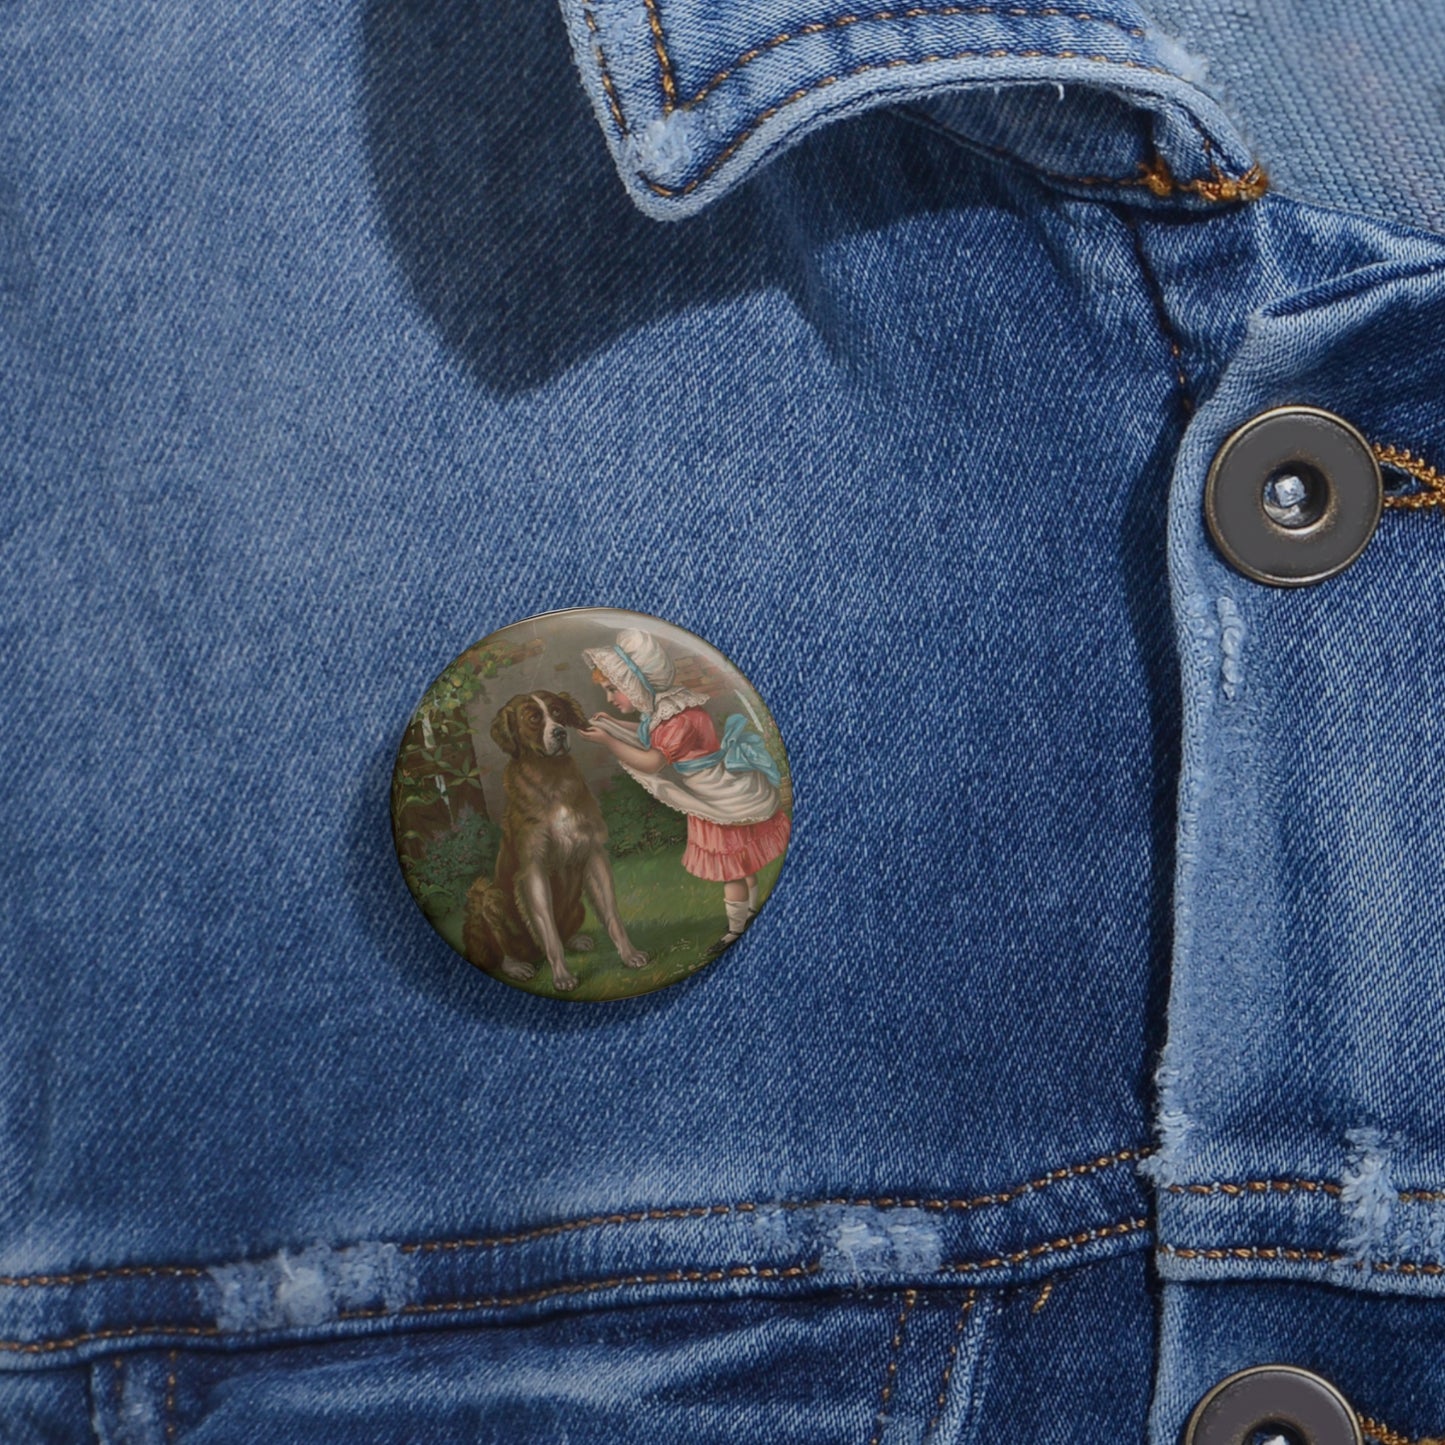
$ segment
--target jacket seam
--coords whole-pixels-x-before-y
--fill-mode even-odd
[[[707,81],[691,97],[678,101],[675,80],[675,67],[666,45],[657,0],[646,0],[647,12],[660,67],[664,114],[695,108],[722,83],[759,58],[796,40],[865,23],[895,24],[914,19],[939,19],[963,16],[988,16],[1001,19],[1057,19],[1108,27],[1132,39],[1145,39],[1147,31],[1107,17],[1055,7],[1033,10],[1017,6],[948,4],[920,5],[851,14],[799,26],[794,30],[780,33],[749,48]]]
[[[1014,50],[1002,48],[968,49],[951,53],[864,63],[846,70],[823,76],[797,89],[757,114],[695,178],[679,186],[669,186],[654,180],[641,171],[636,172],[638,179],[653,193],[665,198],[682,198],[692,193],[719,169],[765,124],[788,107],[825,88],[873,71],[912,68],[971,59],[1052,59],[1077,60],[1109,67],[1173,76],[1173,72],[1162,67],[1095,54],[1084,54],[1075,50],[1052,51],[1037,49]]]
[[[1347,1252],[1283,1245],[1180,1246],[1159,1242],[1155,1251],[1165,1256],[1184,1260],[1223,1261],[1285,1261],[1296,1263],[1350,1264],[1357,1270],[1413,1276],[1417,1275],[1436,1276],[1445,1275],[1445,1265],[1435,1261],[1422,1261],[1403,1259],[1365,1261]]]
[[[582,1217],[500,1235],[405,1242],[397,1246],[402,1253],[417,1253],[498,1250],[544,1238],[591,1229],[672,1220],[714,1217],[774,1208],[801,1211],[841,1206],[880,1209],[918,1209],[934,1212],[962,1212],[1009,1205],[1021,1198],[1072,1178],[1085,1177],[1116,1166],[1145,1159],[1155,1151],[1148,1148],[1130,1148],[1056,1168],[1026,1182],[974,1197],[950,1199],[897,1196],[842,1196],[802,1201],[747,1201],[709,1205],[653,1208]],[[210,1274],[210,1267],[172,1264],[107,1267],[90,1271],[0,1277],[0,1287],[41,1288],[83,1285],[115,1278],[175,1277],[194,1278]]]
[[[976,1306],[978,1295],[977,1287],[968,1291],[958,1310],[935,1396],[933,1412],[924,1433],[924,1440],[932,1439],[947,1407],[951,1383],[965,1329]]]
[[[660,81],[663,91],[663,114],[670,114],[677,106],[674,66],[666,43],[657,0],[644,0],[655,53],[659,61]]]
[[[167,1362],[168,1368],[163,1405],[164,1438],[168,1442],[175,1438],[176,1432],[175,1406],[178,1374],[178,1363],[179,1353],[175,1348],[168,1351]]]
[[[1388,444],[1372,443],[1371,450],[1380,465],[1402,472],[1421,484],[1423,490],[1411,493],[1387,493],[1383,500],[1384,507],[1417,510],[1445,506],[1445,475],[1408,449]],[[1445,1199],[1445,1191],[1433,1191],[1436,1197]]]
[[[1184,362],[1184,348],[1179,334],[1170,315],[1162,286],[1148,258],[1140,225],[1128,211],[1121,207],[1116,210],[1130,238],[1131,245],[1158,328],[1172,359],[1178,405],[1186,423],[1195,410],[1194,397]]]
[[[753,61],[797,40],[859,24],[900,24],[912,19],[980,15],[1009,19],[1056,18],[1111,28],[1133,39],[1144,39],[1148,32],[1105,17],[1053,7],[1035,11],[1015,6],[964,5],[920,6],[847,15],[780,33],[746,51],[686,99],[678,99],[674,64],[667,45],[656,0],[646,0],[649,28],[659,67],[663,117],[695,108],[723,82]],[[668,186],[637,170],[637,178],[652,192],[664,198],[684,198],[710,178],[758,129],[788,106],[840,81],[877,70],[911,67],[970,59],[1050,59],[1073,60],[1179,78],[1166,67],[1075,50],[1019,49],[998,47],[866,63],[813,81],[756,114],[695,178],[679,186]],[[1078,184],[1141,184],[1162,197],[1186,191],[1212,203],[1254,199],[1267,188],[1267,178],[1257,164],[1238,177],[1227,176],[1211,158],[1209,177],[1179,183],[1161,157],[1142,167],[1143,176],[1112,182],[1107,177],[1073,178]],[[610,114],[621,138],[631,135],[591,4],[584,4],[583,11]],[[1204,136],[1207,157],[1211,147]]]
[[[875,1425],[869,1445],[881,1445],[882,1436],[888,1419],[888,1408],[896,1383],[900,1355],[906,1332],[908,1319],[917,1301],[919,1291],[915,1288],[910,1288],[903,1293],[901,1306],[896,1321],[889,1348],[887,1363],[877,1408],[875,1412]]]
[[[1181,194],[1193,194],[1212,203],[1255,200],[1269,188],[1269,178],[1257,162],[1239,177],[1228,176],[1213,159],[1213,145],[1194,123],[1210,166],[1209,177],[1180,182],[1162,156],[1155,152],[1148,161],[1139,161],[1134,176],[1082,175],[1048,168],[1008,148],[979,140],[941,124],[926,112],[905,104],[894,108],[895,113],[922,126],[967,149],[1015,164],[1032,174],[1057,184],[1128,189],[1146,189],[1161,200]]]
[[[952,1262],[940,1266],[940,1273],[967,1274],[1021,1264],[1047,1255],[1074,1250],[1099,1241],[1130,1235],[1152,1228],[1151,1221],[1144,1217],[1137,1217],[1109,1225],[1101,1226],[1075,1234],[1039,1243],[1019,1251],[979,1260]]]
[[[1356,1412],[1358,1422],[1364,1435],[1376,1441],[1380,1445],[1441,1445],[1440,1440],[1434,1436],[1415,1439],[1393,1429],[1385,1423],[1362,1413]]]
[[[337,1312],[333,1320],[343,1323],[516,1308],[558,1298],[595,1294],[619,1289],[683,1284],[718,1283],[748,1279],[775,1281],[814,1277],[823,1272],[821,1259],[787,1265],[737,1265],[704,1269],[687,1267],[589,1280],[567,1281],[516,1294],[422,1302]],[[82,1332],[63,1338],[32,1341],[0,1340],[0,1352],[34,1355],[57,1352],[90,1343],[150,1335],[180,1338],[246,1338],[249,1332],[225,1331],[218,1326],[152,1323]],[[979,1259],[953,1261],[938,1266],[935,1275],[967,1274],[1022,1263],[1047,1255],[1078,1250],[1088,1245],[1151,1229],[1151,1222],[1142,1216],[1036,1244],[1009,1254]]]
[[[591,4],[583,4],[583,15],[590,35],[593,53],[598,66],[601,81],[613,120],[621,136],[625,138],[629,133],[616,88],[601,45],[599,29]]]
[[[1166,1192],[1177,1195],[1221,1195],[1229,1199],[1236,1199],[1251,1194],[1304,1192],[1325,1194],[1336,1197],[1343,1193],[1343,1185],[1333,1181],[1309,1178],[1268,1178],[1237,1181],[1216,1181],[1205,1183],[1176,1183],[1165,1186]],[[1396,1197],[1402,1203],[1424,1203],[1445,1201],[1445,1189],[1425,1188],[1410,1188],[1397,1191]]]
[[[1270,1178],[1239,1181],[1215,1181],[1207,1183],[1173,1184],[1166,1186],[1166,1192],[1178,1195],[1209,1195],[1220,1194],[1228,1198],[1238,1198],[1247,1194],[1304,1192],[1311,1193],[1320,1192],[1334,1196],[1342,1194],[1342,1185],[1331,1181],[1305,1178]]]

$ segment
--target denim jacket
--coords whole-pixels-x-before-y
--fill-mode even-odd
[[[14,0],[0,16],[0,578],[7,855],[0,945],[0,1441],[561,1443],[1175,1442],[1200,1396],[1241,1367],[1293,1363],[1332,1380],[1379,1445],[1445,1432],[1445,751],[1445,518],[1445,183],[1435,102],[1441,27],[1408,5],[1192,6],[594,0],[549,6],[401,0],[240,7],[159,0]],[[500,987],[456,959],[410,904],[390,847],[386,786],[401,727],[428,678],[489,629],[552,609],[599,604],[660,615],[715,642],[758,684],[788,741],[796,800],[792,851],[769,910],[721,962],[680,986],[608,1006],[552,1002]],[[1385,510],[1359,561],[1319,585],[1279,589],[1242,575],[1210,540],[1202,493],[1224,440],[1260,412],[1295,403],[1344,417],[1384,465]]]

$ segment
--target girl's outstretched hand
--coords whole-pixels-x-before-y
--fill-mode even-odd
[[[600,713],[593,715],[591,721],[594,725],[582,728],[576,730],[579,736],[590,741],[606,743],[610,742],[610,736],[594,724],[600,719],[605,719],[608,715]]]

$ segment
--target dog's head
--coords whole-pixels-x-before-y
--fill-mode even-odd
[[[530,754],[554,757],[569,751],[568,727],[582,728],[588,725],[578,702],[568,693],[538,692],[515,695],[499,711],[491,727],[491,738],[504,752],[514,757]]]

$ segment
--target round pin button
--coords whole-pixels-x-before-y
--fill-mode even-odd
[[[1363,1445],[1362,1432],[1354,1411],[1335,1387],[1312,1372],[1290,1365],[1258,1366],[1232,1374],[1213,1387],[1197,1404],[1185,1428],[1182,1445],[1248,1445],[1267,1434],[1283,1436],[1292,1445]]]
[[[450,663],[427,690],[405,730],[392,777],[392,824],[406,884],[429,921],[450,945],[486,974],[529,992],[577,1001],[633,997],[678,982],[711,962],[747,931],[776,882],[791,832],[791,775],[778,728],[757,692],[725,656],[699,637],[653,616],[612,609],[575,609],[536,616],[490,633]]]
[[[1286,406],[1260,413],[1235,431],[1217,452],[1207,477],[1204,506],[1209,531],[1222,554],[1237,570],[1256,581],[1277,586],[1300,586],[1319,582],[1344,570],[1360,556],[1377,528],[1384,498],[1380,468],[1367,442],[1353,426],[1329,412],[1307,406]]]

